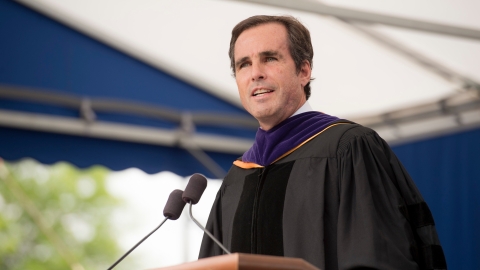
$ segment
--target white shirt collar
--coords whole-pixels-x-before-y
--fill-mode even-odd
[[[312,107],[309,104],[307,100],[294,114],[290,116],[290,117],[303,113],[311,111],[313,111]]]

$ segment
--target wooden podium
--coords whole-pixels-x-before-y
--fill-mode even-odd
[[[238,253],[228,255],[224,255],[200,259],[198,261],[186,263],[179,265],[168,267],[153,269],[154,270],[211,270],[295,270],[320,270],[302,259],[296,258],[291,258],[272,256]]]

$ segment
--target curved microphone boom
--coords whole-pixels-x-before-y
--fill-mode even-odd
[[[181,214],[186,203],[182,198],[183,190],[176,189],[170,193],[169,197],[163,211],[165,218],[158,227],[157,227],[141,240],[120,258],[111,266],[107,270],[111,270],[136,248],[138,246],[152,234],[162,226],[168,219],[175,220],[179,218]]]
[[[227,254],[231,254],[220,242],[193,217],[192,210],[192,206],[197,203],[200,199],[207,185],[207,179],[202,175],[197,173],[192,175],[183,193],[182,198],[184,202],[189,204],[189,213],[191,218],[195,223],[198,226]]]

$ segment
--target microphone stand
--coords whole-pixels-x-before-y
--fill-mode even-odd
[[[189,203],[189,213],[191,218],[197,225],[198,226],[213,240],[216,244],[222,248],[225,253],[230,254],[231,254],[214,236],[207,230],[193,217],[192,212],[192,207],[193,205],[190,201]]]
[[[162,226],[169,218],[170,217],[166,217],[161,223],[161,224],[152,231],[142,239],[134,246],[128,251],[120,258],[111,266],[106,270],[110,270],[112,269],[119,263],[128,255],[139,245],[145,240],[152,234]]]

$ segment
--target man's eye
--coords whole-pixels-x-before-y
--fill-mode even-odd
[[[268,62],[274,61],[277,59],[273,57],[267,57],[266,60]]]
[[[237,67],[240,69],[246,67],[250,65],[248,62],[244,62],[246,63],[242,63]]]

